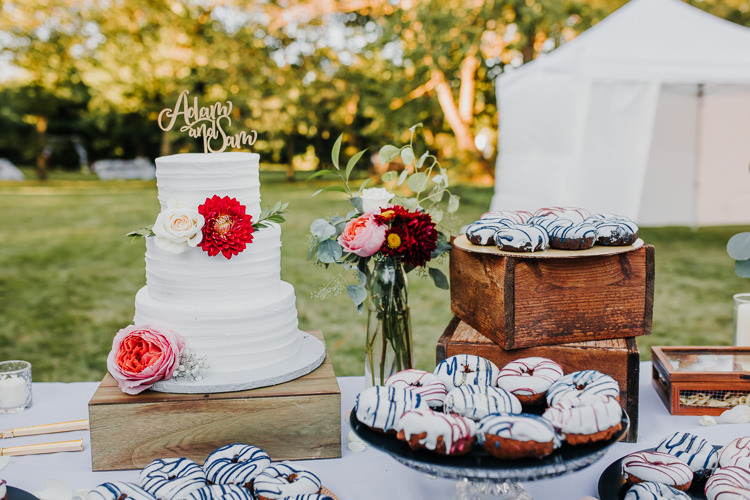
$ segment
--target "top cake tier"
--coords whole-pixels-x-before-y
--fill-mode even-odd
[[[188,153],[156,158],[156,172],[158,197],[162,210],[177,203],[181,206],[196,207],[215,195],[221,197],[228,196],[236,199],[246,207],[247,213],[257,220],[261,212],[260,203],[259,155],[255,153],[235,152],[217,154]]]

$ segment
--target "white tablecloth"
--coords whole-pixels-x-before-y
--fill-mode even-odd
[[[347,448],[347,436],[350,431],[347,413],[353,408],[355,395],[363,388],[363,379],[359,377],[343,377],[338,379],[342,398],[342,458],[300,462],[320,475],[324,484],[342,500],[393,499],[450,499],[455,491],[455,481],[430,477],[412,470],[376,449],[369,448],[359,453]],[[564,476],[525,483],[525,487],[535,500],[555,499],[576,500],[588,495],[598,498],[597,487],[599,476],[609,464],[630,452],[654,446],[663,437],[676,430],[696,432],[715,444],[724,444],[736,437],[750,434],[750,424],[699,427],[697,416],[671,416],[651,386],[651,362],[642,362],[640,368],[640,401],[639,438],[637,443],[618,443],[611,447],[603,459],[584,469]],[[139,471],[92,472],[88,432],[74,432],[0,440],[0,447],[84,438],[84,451],[33,456],[10,457],[10,462],[0,473],[12,486],[31,492],[43,490],[48,479],[60,480],[74,490],[94,487],[103,482],[115,480],[135,481]],[[33,388],[33,407],[19,414],[0,415],[0,430],[23,426],[83,419],[87,418],[87,403],[97,387],[98,383],[34,383]]]

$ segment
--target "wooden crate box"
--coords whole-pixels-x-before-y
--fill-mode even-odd
[[[504,253],[488,247],[475,247],[462,235],[454,239],[450,259],[451,309],[456,316],[507,350],[543,345],[622,338],[650,334],[652,323],[654,279],[654,247],[644,244],[638,248],[596,247],[578,252],[548,251],[548,257]]]
[[[436,363],[456,354],[474,354],[488,359],[501,368],[510,361],[524,357],[539,356],[554,360],[561,365],[565,373],[587,369],[595,369],[613,377],[620,386],[620,402],[623,408],[627,412],[631,422],[630,429],[624,440],[636,443],[638,428],[639,371],[640,357],[635,338],[616,339],[544,346],[538,346],[514,350],[505,350],[458,318],[454,318],[450,323],[438,341],[436,349]]]
[[[89,415],[93,470],[141,469],[156,458],[185,457],[202,464],[208,454],[220,446],[235,443],[251,444],[266,450],[273,460],[330,458],[341,457],[340,420],[340,392],[330,360],[326,357],[324,363],[309,375],[279,385],[237,392],[206,394],[171,394],[148,391],[132,396],[121,393],[114,378],[107,374],[89,403]]]

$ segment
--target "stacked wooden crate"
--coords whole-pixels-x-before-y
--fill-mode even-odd
[[[513,254],[492,248],[473,246],[463,235],[454,239],[450,262],[451,307],[455,317],[437,344],[437,361],[458,353],[479,354],[501,367],[511,360],[529,356],[547,357],[560,363],[566,372],[595,368],[614,377],[621,386],[621,402],[631,421],[631,427],[626,440],[633,442],[637,439],[639,355],[635,337],[651,333],[654,283],[654,247],[640,242],[630,247],[596,247],[591,251],[569,252],[562,251],[539,254]]]

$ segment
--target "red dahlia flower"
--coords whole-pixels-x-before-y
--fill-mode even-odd
[[[247,244],[252,242],[253,238],[252,216],[246,213],[246,207],[234,198],[226,196],[222,198],[215,195],[197,208],[198,212],[206,219],[202,230],[203,238],[199,246],[211,256],[215,256],[220,252],[228,259],[244,250]]]
[[[385,255],[402,257],[406,263],[415,267],[422,266],[431,259],[431,253],[437,246],[438,233],[429,214],[421,212],[411,212],[400,206],[393,206],[382,209],[380,215],[375,217],[381,222],[390,224],[390,228],[386,236],[386,240],[380,250]]]

